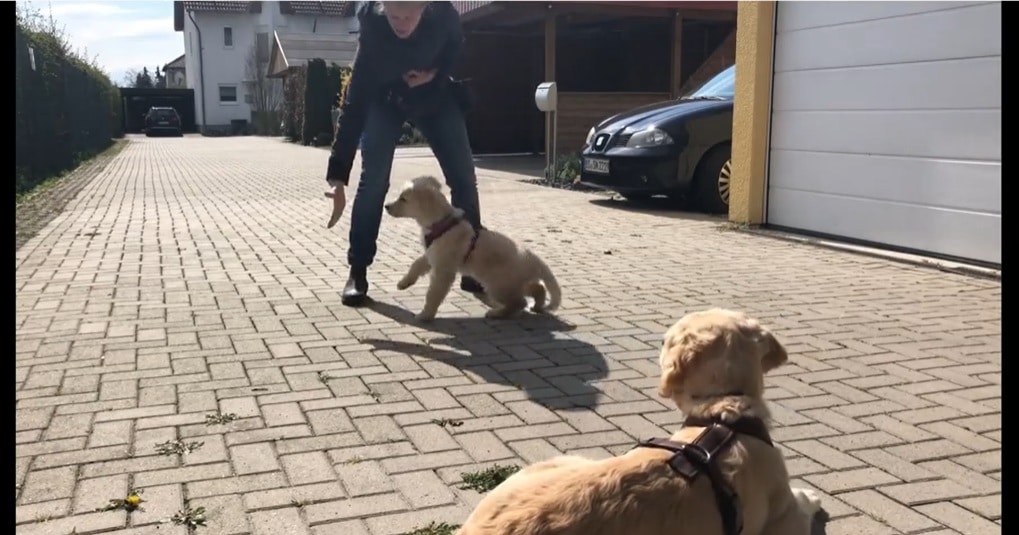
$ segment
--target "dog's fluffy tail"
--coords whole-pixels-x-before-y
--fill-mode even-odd
[[[547,289],[550,297],[549,303],[543,309],[550,312],[555,310],[561,305],[561,290],[556,278],[546,263],[541,259],[537,257],[540,273],[540,278]]]

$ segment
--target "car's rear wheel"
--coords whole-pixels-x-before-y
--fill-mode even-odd
[[[698,166],[695,177],[695,196],[698,206],[706,212],[716,214],[728,212],[731,171],[731,146],[728,142],[710,150],[702,159]]]

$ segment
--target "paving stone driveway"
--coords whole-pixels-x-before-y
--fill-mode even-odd
[[[508,172],[479,168],[485,223],[527,241],[553,265],[566,292],[559,320],[536,318],[499,322],[481,320],[482,305],[454,290],[433,326],[417,327],[408,320],[423,302],[423,285],[398,293],[394,284],[420,248],[412,223],[385,218],[371,281],[377,306],[358,311],[340,305],[349,210],[337,228],[326,231],[327,202],[322,196],[326,152],[264,138],[135,139],[72,203],[17,254],[16,430],[17,532],[27,535],[114,531],[136,535],[187,533],[183,527],[160,523],[186,504],[208,510],[208,524],[199,534],[396,534],[436,521],[461,522],[480,495],[459,488],[460,473],[501,464],[524,464],[562,452],[604,457],[630,449],[636,439],[669,434],[682,415],[655,396],[657,346],[666,327],[686,312],[715,305],[743,309],[765,321],[788,347],[792,362],[767,380],[779,440],[797,483],[823,490],[828,535],[910,533],[983,535],[1001,533],[1001,283],[719,229],[719,220],[633,211],[594,195],[531,186]],[[409,152],[395,160],[394,181],[438,169],[433,159]],[[133,488],[144,489],[144,512],[94,511]],[[204,445],[185,456],[158,454],[155,445],[179,439]],[[207,414],[236,414],[228,423],[207,424]]]

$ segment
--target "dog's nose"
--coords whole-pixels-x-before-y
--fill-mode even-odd
[[[391,204],[387,204],[383,206],[387,212],[391,213],[392,206]]]

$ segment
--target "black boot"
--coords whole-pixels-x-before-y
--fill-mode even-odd
[[[343,291],[341,301],[343,305],[351,307],[357,307],[363,305],[367,300],[368,283],[366,276],[366,267],[351,267],[349,276]]]
[[[484,289],[478,281],[471,277],[467,276],[461,276],[461,282],[460,287],[463,291],[474,294],[480,294],[484,293]]]

